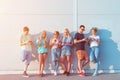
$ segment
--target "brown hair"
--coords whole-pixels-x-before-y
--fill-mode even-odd
[[[80,29],[81,27],[85,28],[85,26],[84,25],[80,25]]]
[[[93,27],[91,30],[91,31],[94,30],[96,34],[98,32],[98,28],[96,27]]]
[[[26,25],[23,29],[23,31],[29,31],[29,29]]]
[[[59,36],[60,35],[59,31],[55,31],[55,33]]]

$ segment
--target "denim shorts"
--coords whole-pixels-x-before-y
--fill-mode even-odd
[[[61,56],[70,56],[71,54],[71,50],[67,48],[63,48],[65,49],[62,49],[61,54]]]
[[[53,49],[51,51],[52,61],[59,60],[60,56],[60,49],[58,48]]]
[[[25,61],[25,64],[28,65],[30,64],[32,57],[32,52],[30,51],[23,50],[22,53],[21,57],[22,61]]]

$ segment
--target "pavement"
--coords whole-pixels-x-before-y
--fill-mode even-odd
[[[28,78],[24,77],[20,74],[0,74],[0,80],[120,80],[120,74],[116,73],[118,74],[111,74],[113,73],[109,74],[98,74],[100,75],[93,77],[94,76],[90,76],[93,74],[88,74],[88,76],[84,77],[80,77],[79,75],[74,73],[75,74],[70,74],[70,76],[68,76],[60,74],[56,76],[55,76],[51,74],[47,74],[43,77],[40,77],[36,74],[29,74],[30,77]]]

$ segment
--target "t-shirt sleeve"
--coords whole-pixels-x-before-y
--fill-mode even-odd
[[[74,39],[77,39],[78,37],[77,38],[78,34],[76,32]]]

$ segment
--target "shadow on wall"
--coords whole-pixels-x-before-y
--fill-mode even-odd
[[[35,42],[38,38],[40,36],[41,32],[40,33],[32,35],[33,37],[34,44],[33,47],[33,55],[32,59],[33,61],[37,60],[38,62],[37,46],[36,48]],[[48,47],[48,56],[47,57],[45,69],[48,70],[52,70],[53,68],[52,64],[51,55],[50,47]],[[72,59],[71,57],[72,61],[71,59],[72,63],[72,68],[73,70],[76,69],[77,65],[76,67],[77,63],[77,58],[75,52],[74,47],[72,47]],[[47,37],[48,44],[49,46],[50,37],[51,39],[53,37],[53,33],[48,31],[45,32],[47,32]],[[74,36],[76,32],[71,32],[72,39],[73,37],[74,39]],[[60,33],[60,39],[62,37],[63,33]]]
[[[109,70],[109,72],[116,72],[114,71],[120,69],[120,63],[117,62],[120,61],[120,52],[117,48],[119,47],[117,46],[118,44],[114,42],[115,41],[111,39],[112,35],[113,34],[109,31],[105,29],[100,29],[99,32],[99,34],[101,38],[100,53],[100,67],[99,69],[104,71],[105,70]],[[72,47],[72,59],[71,57],[72,65],[72,70],[76,70],[77,68],[77,59],[75,51],[75,47],[76,46]],[[53,69],[52,66],[51,56],[50,47],[48,47],[48,51],[49,50],[46,62],[45,70],[51,70]],[[38,58],[37,49],[35,45],[33,47],[33,60],[37,60],[38,62]],[[48,31],[47,32],[47,38],[48,44],[50,39],[51,38],[53,37],[53,33]],[[39,35],[40,37],[41,32],[37,34],[34,34],[33,37],[34,43],[36,40],[37,38],[38,40]],[[74,38],[76,32],[74,30],[72,33],[71,31],[71,36]],[[86,44],[86,49],[89,54],[89,48]],[[84,37],[87,37],[91,34],[89,33],[84,35],[86,36]],[[86,69],[90,69],[88,65],[86,68]],[[62,32],[61,35],[63,35]]]
[[[112,41],[112,32],[108,30],[104,29],[100,29],[99,32],[99,34],[101,38],[100,53],[100,69],[105,70],[110,70],[107,72],[111,72],[112,73],[118,71],[116,70],[120,70],[120,63],[118,63],[120,60],[120,51],[118,49],[118,45],[116,41],[115,43],[113,39]]]
[[[38,57],[37,48],[35,43],[38,38],[40,37],[41,33],[40,31],[40,33],[32,35],[33,37],[34,44],[33,47],[33,53],[32,60],[35,61],[35,60],[39,61]],[[51,69],[52,68],[51,64],[51,60],[50,47],[48,47],[48,52],[49,50],[47,57],[45,69]],[[47,36],[48,46],[49,44],[50,38],[54,36],[51,35],[54,33],[46,31],[47,32]]]

